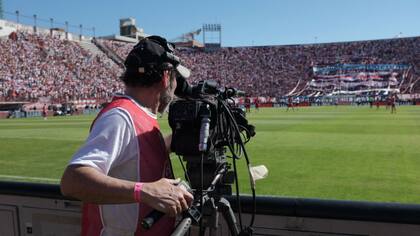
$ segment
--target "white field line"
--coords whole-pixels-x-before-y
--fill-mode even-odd
[[[0,175],[0,179],[6,179],[23,180],[27,180],[40,181],[55,182],[59,182],[59,179],[46,178],[38,177],[19,176],[10,175]]]

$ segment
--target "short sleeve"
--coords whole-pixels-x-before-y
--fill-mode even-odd
[[[105,174],[108,173],[112,165],[118,165],[118,162],[124,162],[128,155],[122,155],[125,153],[130,153],[129,149],[133,149],[131,140],[135,135],[130,117],[127,112],[117,108],[114,108],[104,113],[96,120],[88,137],[84,145],[75,153],[70,162],[69,165],[73,165],[77,164],[90,166]]]

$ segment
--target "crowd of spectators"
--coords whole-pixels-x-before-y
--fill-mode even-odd
[[[100,99],[105,100],[110,98],[114,92],[122,91],[122,85],[116,78],[121,74],[122,70],[103,55],[95,55],[84,49],[77,43],[72,41],[64,40],[46,35],[21,32],[11,34],[9,38],[0,40],[0,101],[25,101],[34,102],[41,98],[47,98],[52,103],[59,103],[85,99]]]
[[[304,84],[312,79],[312,66],[329,65],[340,63],[359,64],[407,64],[411,66],[410,76],[414,77],[413,81],[420,79],[420,37],[379,40],[321,44],[275,46],[239,47],[226,47],[210,51],[199,49],[178,49],[178,54],[184,62],[193,72],[189,82],[193,84],[201,80],[213,79],[219,82],[222,86],[233,87],[243,90],[250,96],[276,97],[287,94],[295,87],[299,80]],[[22,100],[31,101],[41,97],[50,97],[54,100],[68,100],[97,98],[107,100],[114,93],[122,90],[121,82],[116,78],[122,73],[122,69],[103,56],[98,55],[94,56],[74,42],[62,40],[45,35],[39,35],[19,32],[16,37],[0,41],[0,100]],[[124,59],[135,44],[104,40],[103,44]],[[420,81],[412,92],[420,92]]]
[[[106,40],[98,40],[108,48],[114,52],[123,60],[125,59],[131,50],[135,45],[134,43],[128,43],[116,41]]]
[[[276,97],[287,94],[296,86],[300,79],[303,86],[312,79],[312,66],[319,66],[345,63],[352,64],[406,64],[411,66],[410,76],[414,77],[413,81],[420,78],[420,37],[404,38],[336,43],[299,45],[246,47],[227,47],[209,51],[198,49],[179,49],[178,53],[184,62],[192,71],[191,83],[208,79],[219,81],[222,86],[235,87],[245,91],[250,96],[257,96]],[[133,44],[126,44],[119,42],[108,41],[107,45],[118,54],[121,58],[125,58]],[[420,92],[420,80],[419,82],[412,92]]]

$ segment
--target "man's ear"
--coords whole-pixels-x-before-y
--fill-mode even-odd
[[[162,79],[161,82],[164,88],[167,88],[169,86],[170,80],[170,72],[168,70],[164,70],[162,75]]]

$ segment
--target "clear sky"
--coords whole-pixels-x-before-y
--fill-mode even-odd
[[[39,24],[48,27],[50,17],[56,22],[63,23],[67,20],[73,27],[69,30],[79,33],[78,24],[88,28],[95,27],[96,36],[119,34],[119,18],[134,17],[138,27],[143,28],[145,33],[161,35],[169,39],[173,39],[182,34],[200,28],[205,23],[220,23],[222,27],[222,46],[245,46],[297,44],[348,41],[399,37],[420,36],[420,0],[206,0],[180,0],[176,1],[142,0],[66,0],[3,0],[4,18],[16,21],[15,11],[19,10],[21,23],[33,24],[33,14],[37,15]],[[197,39],[202,40],[202,34]],[[56,27],[64,27],[57,24]]]

